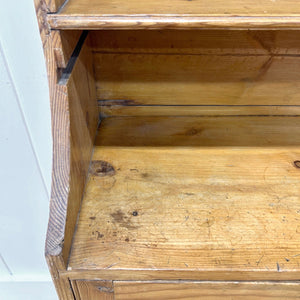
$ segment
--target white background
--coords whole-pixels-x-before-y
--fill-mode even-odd
[[[57,299],[56,295],[44,257],[44,244],[48,218],[51,177],[52,144],[51,137],[49,95],[45,65],[35,12],[33,0],[12,1],[0,0],[0,146],[0,189],[1,193],[0,230],[0,300],[14,300]]]

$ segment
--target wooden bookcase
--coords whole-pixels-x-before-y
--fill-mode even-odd
[[[300,299],[300,134],[300,6],[297,0],[230,0],[225,2],[218,0],[68,0],[35,0],[48,71],[52,116],[53,144],[53,172],[49,224],[46,243],[46,257],[60,299],[278,299]]]

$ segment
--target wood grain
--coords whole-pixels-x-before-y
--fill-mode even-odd
[[[58,230],[64,228],[64,221],[61,215],[60,204],[63,194],[63,188],[59,193],[59,183],[66,174],[59,167],[57,155],[61,155],[62,160],[66,159],[66,170],[68,167],[68,148],[64,147],[67,142],[66,136],[68,131],[68,110],[65,105],[67,101],[65,97],[64,88],[56,89],[57,75],[57,61],[55,57],[54,48],[58,48],[58,40],[53,37],[45,21],[47,8],[45,1],[39,0],[35,0],[36,11],[46,63],[50,95],[50,99],[52,122],[52,131],[54,155],[53,160],[52,182],[50,206],[50,218],[48,226],[45,250],[45,254],[49,269],[58,295],[61,300],[74,300],[72,289],[68,279],[60,276],[60,272],[66,269],[66,261],[64,261],[61,250],[63,242],[63,233]]]
[[[68,259],[72,239],[79,209],[83,193],[94,142],[96,131],[98,124],[98,115],[96,107],[96,103],[94,79],[92,73],[92,58],[87,47],[83,46],[69,80],[66,85],[69,104],[70,116],[70,152],[71,156],[70,166],[68,200],[65,207],[67,214],[66,219],[63,254],[65,259]]]
[[[300,61],[299,57],[279,56],[250,56],[184,55],[148,54],[101,54],[95,53],[94,59],[97,93],[97,98],[101,100],[126,100],[132,105],[166,105],[170,104],[193,105],[299,105],[300,92],[298,76],[297,75],[300,69]]]
[[[60,277],[60,272],[65,270],[79,207],[82,195],[98,120],[98,115],[96,107],[94,84],[91,69],[91,55],[86,53],[88,49],[84,48],[82,54],[77,60],[70,78],[66,85],[57,85],[58,68],[64,65],[63,60],[57,59],[58,50],[66,59],[70,54],[70,50],[74,44],[74,35],[70,40],[64,34],[64,43],[58,33],[50,32],[46,22],[47,4],[43,1],[35,1],[41,36],[47,68],[49,85],[52,122],[53,154],[52,185],[51,192],[50,211],[45,250],[47,262],[60,299],[73,300],[73,293],[68,278]],[[68,50],[62,46],[71,40]]]
[[[67,1],[65,0],[45,0],[46,4],[47,2],[48,11],[52,13],[59,11],[60,7],[62,7],[62,5]]]
[[[236,0],[227,1],[225,6],[223,1],[219,0],[209,1],[203,1],[161,0],[142,1],[134,0],[129,1],[119,0],[110,1],[108,0],[70,0],[58,14],[53,15],[49,15],[49,22],[52,28],[71,29],[77,28],[102,29],[108,28],[115,29],[128,29],[133,28],[137,29],[170,28],[266,28],[299,28],[300,22],[300,10],[297,0],[280,0],[274,1],[264,0],[259,2]]]
[[[139,276],[157,278],[178,276],[182,279],[206,278],[210,280],[223,279],[241,280],[250,274],[251,280],[291,280],[300,275],[299,264],[298,222],[300,209],[299,202],[299,170],[294,164],[300,157],[298,133],[299,118],[252,117],[220,118],[174,118],[173,122],[165,118],[154,120],[142,118],[125,118],[123,122],[112,117],[102,122],[96,143],[91,170],[74,239],[67,272],[85,270],[86,275],[91,271],[98,276],[107,276],[111,271],[115,280],[119,276]]]
[[[66,68],[67,64],[76,45],[82,33],[83,32],[79,30],[77,31],[63,31],[53,30],[52,33],[52,39],[54,40],[53,44],[55,45],[54,51],[55,55],[57,68]]]
[[[131,299],[129,300],[152,299],[194,299],[217,300],[222,299],[233,300],[254,300],[279,299],[283,300],[288,299],[300,299],[300,283],[298,282],[283,283],[275,282],[179,282],[127,282],[117,281],[114,283],[115,289],[115,300],[122,300]]]
[[[94,52],[111,53],[165,54],[190,54],[213,55],[280,55],[300,55],[300,43],[297,31],[286,31],[271,30],[265,31],[249,30],[245,31],[237,30],[230,30],[226,31],[222,30],[155,30],[144,31],[134,30],[101,30],[97,31],[91,31],[90,35]]]
[[[300,106],[244,106],[240,105],[224,106],[207,106],[169,105],[127,105],[125,101],[99,101],[99,112],[102,117],[109,117],[132,116],[143,117],[152,116],[223,116],[247,116],[251,115],[256,116],[262,115],[267,116],[300,116]]]
[[[95,144],[96,149],[103,147],[120,147],[120,151],[124,147],[200,147],[200,149],[207,147],[229,147],[233,148],[246,147],[283,147],[296,147],[300,146],[300,138],[297,134],[300,126],[300,117],[221,117],[120,117],[104,119],[101,123],[101,127],[96,139]]]
[[[75,280],[77,281],[72,281],[73,290],[74,290],[76,298],[76,300],[114,300],[114,286],[112,281],[93,281]]]

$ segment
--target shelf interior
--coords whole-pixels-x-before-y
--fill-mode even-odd
[[[243,272],[253,272],[252,279],[291,279],[299,275],[300,219],[299,185],[300,181],[300,152],[299,117],[262,117],[221,116],[216,117],[117,117],[104,119],[99,128],[85,193],[69,260],[69,270],[93,270],[101,272],[114,272],[117,279],[121,271],[132,272],[143,270],[139,278],[153,278],[171,270],[188,272],[185,279],[221,279],[213,275],[209,277],[209,272],[227,272],[227,279],[250,279],[242,276]]]

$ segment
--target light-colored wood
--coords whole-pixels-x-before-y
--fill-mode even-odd
[[[245,273],[253,280],[260,279],[268,280],[287,279],[291,280],[300,275],[299,262],[299,222],[300,218],[299,189],[300,172],[294,163],[300,158],[299,117],[282,117],[150,118],[138,118],[110,118],[103,121],[99,131],[93,156],[93,162],[72,247],[68,268],[69,272],[82,270],[98,272],[98,277],[113,271],[116,279],[123,271],[129,278],[135,272],[158,279],[178,271],[183,279],[205,278],[211,280],[222,279],[245,280]]]
[[[64,276],[61,276],[61,272],[62,272],[66,269],[66,265],[61,254],[54,256],[46,254],[46,259],[52,278],[53,282],[55,285],[56,290],[60,300],[74,300],[73,291],[70,283],[68,278]]]
[[[97,93],[97,98],[101,100],[126,100],[132,105],[211,105],[300,105],[300,82],[298,78],[300,67],[300,58],[285,56],[250,56],[187,55],[143,54],[96,54],[94,56]]]
[[[299,105],[297,91],[299,87],[294,70],[298,70],[298,57],[300,45],[297,31],[181,31],[93,31],[91,37],[93,50],[95,57],[96,72],[98,92],[98,98],[103,100],[100,109],[102,116],[126,116],[135,115],[140,116],[169,115],[297,115],[298,107],[288,107],[278,106],[292,103]],[[296,63],[289,63],[295,59]],[[259,106],[263,104],[272,106]],[[222,106],[210,106],[218,104]],[[230,104],[236,106],[224,106]]]
[[[257,300],[278,299],[282,300],[289,299],[300,299],[300,282],[289,283],[269,282],[179,282],[127,282],[117,281],[114,283],[115,289],[115,300],[141,300],[139,299],[147,300],[158,299],[162,300],[167,299],[194,299],[217,300],[223,299],[226,300]]]
[[[231,0],[226,2],[219,0],[207,1],[203,1],[161,0],[142,1],[136,0],[127,1],[121,0],[70,0],[58,14],[49,15],[49,22],[52,28],[66,28],[71,29],[78,28],[101,29],[107,28],[116,29],[125,29],[136,28],[140,29],[167,28],[250,28],[300,28],[300,9],[297,0],[280,0],[274,1],[266,0],[255,2],[248,0]]]
[[[75,295],[77,300],[114,300],[114,285],[112,281],[90,281],[78,280],[76,281],[72,281],[72,284]]]
[[[45,22],[47,6],[44,0],[35,0],[35,6],[46,63],[48,77],[50,96],[52,123],[53,149],[54,149],[53,166],[51,195],[50,208],[50,218],[48,226],[45,250],[45,254],[48,265],[59,299],[64,300],[74,300],[73,293],[68,278],[60,276],[60,272],[66,269],[66,260],[65,262],[61,251],[63,243],[64,220],[60,217],[61,210],[60,201],[63,200],[63,193],[57,193],[59,184],[66,175],[64,172],[61,172],[62,168],[58,168],[58,158],[60,162],[66,159],[65,164],[69,162],[67,153],[69,149],[64,147],[68,140],[64,140],[67,134],[68,128],[68,109],[65,109],[66,102],[65,93],[61,90],[56,90],[57,74],[57,68],[54,48],[58,48],[58,40],[53,38],[51,32]],[[61,155],[61,159],[59,159],[58,155]],[[56,215],[57,219],[53,216]],[[55,253],[57,255],[51,255]]]
[[[92,57],[87,46],[84,45],[74,67],[71,76],[66,84],[66,88],[68,97],[70,114],[70,149],[71,159],[70,164],[68,200],[66,204],[66,221],[64,236],[64,243],[63,254],[66,261],[69,255],[73,234],[77,219],[77,215],[79,210],[83,193],[91,157],[96,131],[98,124],[98,114],[96,106],[95,88],[94,79],[92,73]]]
[[[47,2],[48,11],[53,13],[59,11],[59,8],[63,7],[61,6],[67,1],[65,0],[45,0],[46,4]]]
[[[66,61],[58,59],[57,53],[62,53],[61,57],[68,58],[71,54],[71,49],[74,44],[74,35],[71,31],[72,38],[68,39],[64,33],[64,42],[58,33],[50,32],[46,22],[46,12],[50,9],[44,1],[35,1],[41,36],[47,68],[50,94],[52,123],[53,149],[53,158],[52,181],[49,221],[46,240],[45,253],[49,268],[60,299],[69,300],[75,299],[68,278],[64,278],[60,274],[66,267],[80,203],[82,196],[98,121],[97,107],[95,93],[95,86],[92,75],[92,57],[89,53],[88,46],[84,47],[76,61],[72,72],[65,85],[58,85],[58,69],[65,65]],[[71,43],[68,47],[63,47],[68,41]]]
[[[228,106],[189,106],[185,105],[179,106],[170,106],[166,105],[162,106],[161,105],[147,106],[126,105],[126,101],[122,102],[108,101],[100,102],[99,111],[102,117],[127,116],[203,116],[220,116],[224,115],[231,116],[263,115],[278,116],[300,116],[300,106]]]
[[[300,117],[221,117],[120,117],[104,119],[101,124],[100,130],[96,138],[94,160],[97,151],[101,152],[102,147],[120,147],[121,152],[123,147],[174,147],[196,147],[200,151],[205,151],[205,147],[212,147],[217,150],[221,147],[228,147],[233,148],[250,147],[254,148],[259,147],[278,147],[284,149],[287,147],[300,147],[300,138],[297,133],[300,127]]]
[[[53,30],[51,34],[52,34],[52,39],[54,40],[53,44],[55,45],[54,51],[55,55],[57,68],[66,68],[67,64],[76,45],[79,39],[82,32],[81,30],[75,31],[61,31]]]
[[[146,1],[130,0],[131,1],[117,0],[112,1],[106,0],[70,0],[60,13],[62,14],[77,15],[134,15],[138,14],[147,15],[203,15],[201,16],[209,15],[220,16],[227,15],[256,16],[254,15],[271,16],[277,15],[286,16],[300,15],[299,3],[295,0],[277,0],[276,2],[265,0],[260,1],[242,0],[230,0],[225,3],[221,0],[199,1],[189,1],[191,2],[176,0],[169,1],[167,0],[153,0],[145,2]]]
[[[213,55],[277,55],[300,55],[300,50],[299,31],[263,31],[251,30],[247,31],[235,30],[187,30],[183,31],[165,30],[152,30],[148,31],[130,30],[101,30],[99,31],[91,31],[90,34],[92,42],[93,52],[113,53],[164,54],[190,54]]]

